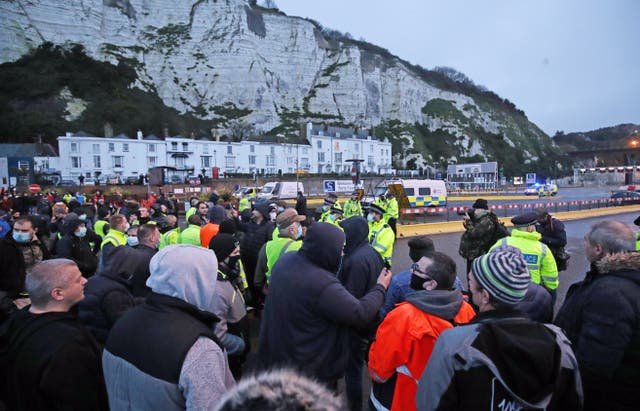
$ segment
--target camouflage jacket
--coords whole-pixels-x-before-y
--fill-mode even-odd
[[[474,209],[470,219],[465,220],[463,223],[465,230],[461,238],[459,249],[459,254],[467,260],[472,260],[487,252],[493,244],[492,240],[496,225],[498,220],[494,213],[490,210],[478,209]]]

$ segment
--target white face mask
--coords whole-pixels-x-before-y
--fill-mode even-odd
[[[85,227],[81,227],[78,231],[74,233],[77,237],[81,238],[85,236],[87,232],[87,228]]]

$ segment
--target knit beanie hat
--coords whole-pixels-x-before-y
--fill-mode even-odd
[[[435,248],[432,240],[425,236],[426,237],[415,238],[411,239],[408,243],[409,249],[409,256],[413,262],[418,262],[422,257],[431,255],[435,250]]]
[[[523,299],[527,291],[531,278],[525,261],[520,250],[511,246],[500,246],[492,251],[475,259],[472,265],[472,272],[477,282],[496,300],[508,305],[515,305]]]
[[[72,212],[65,216],[62,221],[62,225],[61,230],[64,234],[68,234],[73,233],[77,229],[79,225],[85,223],[80,220],[78,215]]]
[[[476,200],[472,206],[472,208],[477,209],[483,209],[488,210],[488,204],[487,200],[480,198]]]
[[[218,261],[222,261],[226,259],[234,250],[237,246],[237,241],[232,235],[224,233],[220,233],[212,238],[209,244],[209,248],[215,252]]]

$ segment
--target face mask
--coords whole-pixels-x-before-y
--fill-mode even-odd
[[[87,232],[87,228],[85,227],[81,227],[78,232],[74,232],[74,233],[77,237],[81,238],[85,236]]]
[[[302,226],[298,226],[298,229],[297,234],[295,238],[297,240],[301,238],[302,237],[303,231]]]
[[[129,236],[131,237],[127,237],[127,244],[132,247],[138,245],[139,243],[138,239],[137,237]]]
[[[373,214],[368,214],[367,217],[367,221],[370,222],[374,222],[374,219]]]
[[[282,213],[284,210],[284,208],[282,207],[278,207],[277,211],[278,213]]]
[[[30,233],[22,233],[16,232],[14,231],[12,235],[15,242],[20,243],[26,243],[30,241],[31,237]]]
[[[332,215],[329,216],[329,219],[332,221],[336,221],[336,216],[332,214]]]
[[[322,207],[322,211],[324,211],[328,210],[329,207],[327,205],[323,205]]]
[[[86,220],[87,216],[84,214],[83,214],[79,216],[79,220],[84,221]]]

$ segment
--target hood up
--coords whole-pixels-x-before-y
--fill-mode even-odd
[[[333,224],[325,223],[315,223],[309,227],[303,241],[303,243],[298,253],[306,258],[316,265],[332,273],[336,273],[341,262],[343,247],[345,240],[345,233]]]
[[[183,244],[166,246],[152,257],[150,264],[150,276],[146,284],[153,292],[181,299],[203,311],[214,313],[215,304],[218,262],[215,253],[211,250],[198,246]]]
[[[364,244],[368,244],[369,227],[365,218],[359,216],[355,216],[340,222],[340,226],[343,228],[346,238],[346,243],[344,250],[345,255],[349,255],[357,248]]]

